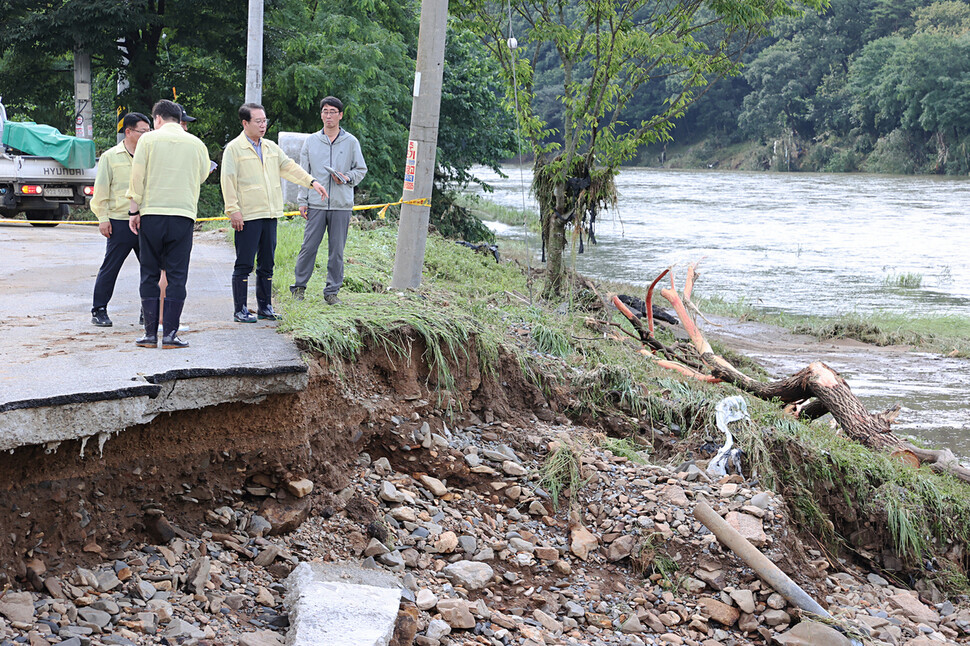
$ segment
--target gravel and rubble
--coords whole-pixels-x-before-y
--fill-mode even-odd
[[[667,465],[639,463],[599,447],[592,430],[534,420],[524,428],[504,422],[477,420],[455,429],[437,419],[414,416],[394,419],[351,469],[347,487],[324,495],[307,477],[246,483],[247,500],[207,511],[208,527],[190,531],[170,523],[161,509],[145,510],[152,543],[127,541],[109,555],[94,543],[89,548],[102,562],[55,575],[46,569],[51,557],[37,553],[28,563],[27,578],[35,589],[0,593],[0,645],[236,644],[266,646],[283,645],[289,622],[284,610],[285,580],[300,562],[349,562],[394,573],[402,586],[402,606],[393,644],[527,646],[546,644],[736,646],[751,644],[833,645],[860,643],[899,646],[970,643],[970,605],[928,598],[880,575],[802,545],[787,517],[783,499],[736,474],[712,480],[702,462]],[[826,624],[806,618],[715,539],[692,515],[692,505],[703,499],[835,616]],[[539,484],[545,456],[567,442],[580,447],[582,488],[555,501]]]

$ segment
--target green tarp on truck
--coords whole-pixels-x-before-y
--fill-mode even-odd
[[[57,129],[51,126],[29,122],[17,122],[5,121],[2,133],[2,143],[25,154],[53,158],[68,169],[84,169],[93,168],[96,163],[96,151],[94,141],[61,134]]]

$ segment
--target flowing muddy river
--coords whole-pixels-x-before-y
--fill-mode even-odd
[[[881,310],[910,314],[954,314],[970,318],[970,181],[964,178],[883,176],[850,174],[798,174],[663,170],[631,168],[622,170],[617,179],[619,203],[616,213],[602,213],[596,224],[597,245],[586,244],[584,255],[574,254],[576,270],[590,276],[644,286],[667,265],[678,264],[680,285],[688,262],[701,260],[701,277],[694,294],[744,301],[766,311],[825,316]],[[896,429],[970,457],[970,361],[844,342],[820,342],[757,324],[720,321],[724,326],[706,330],[760,361],[775,376],[786,376],[818,358],[840,371],[871,410],[881,410],[897,402],[903,406]],[[487,169],[475,168],[475,175],[496,188],[488,199],[508,207],[537,209],[528,191],[531,171],[507,166],[505,179]],[[538,234],[490,222],[500,237],[524,239],[538,248]]]

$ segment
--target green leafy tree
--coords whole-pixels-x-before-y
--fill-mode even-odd
[[[793,16],[805,7],[822,8],[826,0],[692,0],[664,3],[647,0],[510,0],[510,4],[481,0],[459,0],[450,7],[479,37],[502,67],[508,102],[513,102],[513,89],[518,91],[520,126],[538,160],[534,187],[540,204],[547,263],[545,294],[561,294],[565,276],[564,253],[568,229],[593,209],[611,205],[615,199],[614,177],[618,168],[646,144],[668,138],[675,119],[681,116],[711,80],[736,73],[744,49],[775,16]],[[550,125],[537,111],[539,60],[554,60],[562,81],[556,92],[561,105],[560,142],[549,143]],[[652,115],[640,117],[637,123],[627,123],[632,100],[645,85],[663,82],[666,102]],[[527,28],[519,33],[523,46],[513,50],[508,47],[508,10]],[[567,180],[579,173],[580,182],[567,192]]]
[[[936,172],[947,172],[951,147],[957,143],[966,151],[967,140],[970,135],[970,10],[961,3],[936,3],[915,13],[915,30],[909,38],[899,35],[879,39],[868,44],[852,64],[849,77],[854,93],[853,111],[860,123],[878,136],[886,136],[898,129],[910,133],[924,133],[934,140],[937,153]],[[964,151],[964,163],[958,169],[964,170],[967,155]]]

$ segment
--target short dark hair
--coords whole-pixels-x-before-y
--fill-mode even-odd
[[[252,110],[262,110],[265,114],[265,109],[261,104],[251,102],[241,105],[238,111],[238,115],[241,121],[246,121],[248,122],[252,120]]]
[[[157,102],[153,107],[152,112],[152,117],[160,117],[167,122],[174,122],[178,123],[181,121],[182,111],[178,105],[171,101],[163,99]]]
[[[336,108],[339,112],[343,112],[344,106],[342,102],[338,98],[331,96],[327,96],[321,100],[320,105],[321,112],[325,106],[330,106]]]
[[[130,112],[123,117],[122,124],[122,129],[123,131],[130,128],[134,130],[141,121],[147,124],[151,127],[152,125],[151,121],[148,116],[138,112]]]

